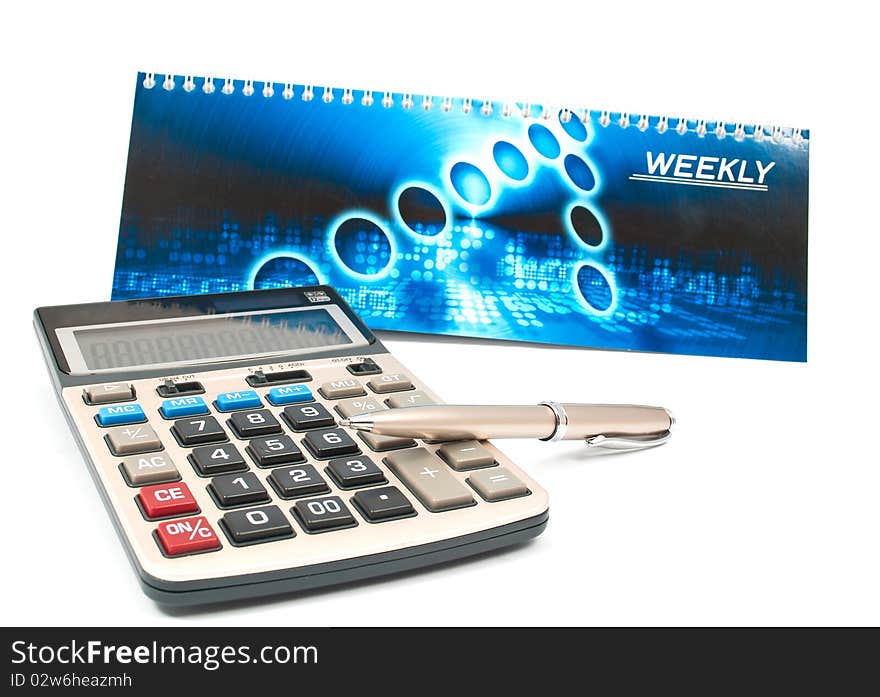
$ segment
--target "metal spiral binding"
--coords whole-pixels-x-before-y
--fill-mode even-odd
[[[776,144],[789,143],[795,146],[802,146],[808,143],[807,131],[800,128],[769,127],[759,123],[750,127],[743,122],[729,123],[722,120],[690,120],[683,116],[671,118],[667,116],[653,117],[649,115],[565,107],[557,108],[550,104],[540,106],[537,115],[534,103],[513,101],[495,102],[490,98],[478,99],[479,108],[475,109],[474,98],[456,99],[450,96],[440,98],[440,109],[445,112],[452,112],[458,101],[461,113],[468,115],[475,112],[484,117],[492,116],[496,111],[496,105],[500,106],[499,114],[506,119],[518,113],[527,120],[536,116],[545,121],[558,116],[563,125],[575,118],[586,124],[594,119],[602,129],[613,125],[622,129],[633,127],[644,133],[651,128],[661,135],[671,130],[680,135],[693,133],[702,138],[710,134],[720,140],[730,136],[739,142],[750,138],[758,143],[768,139]],[[239,84],[243,96],[252,98],[259,93],[264,99],[274,98],[277,94],[287,102],[298,96],[301,101],[310,102],[315,98],[315,86],[306,84],[298,88],[294,83],[277,83],[270,81],[238,80],[221,77],[220,94],[233,95]],[[217,89],[217,78],[211,77],[198,78],[193,75],[179,76],[146,72],[141,82],[142,88],[150,90],[159,85],[168,93],[180,88],[189,94],[200,88],[204,94],[213,94]],[[399,105],[403,110],[411,110],[418,103],[423,111],[431,111],[434,107],[435,96],[427,95],[417,96],[412,93],[402,93],[398,102],[394,92],[383,90],[380,105],[388,110]],[[321,93],[321,101],[328,104],[336,100],[337,92],[343,105],[352,105],[355,100],[354,89],[324,86]],[[369,89],[361,92],[360,105],[371,108],[375,103],[374,92]]]

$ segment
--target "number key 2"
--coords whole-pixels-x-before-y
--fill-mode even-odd
[[[356,526],[357,523],[350,511],[338,496],[329,496],[327,497],[297,502],[291,510],[307,532],[314,533]]]
[[[356,454],[360,452],[358,446],[346,432],[340,429],[332,429],[308,432],[303,442],[315,457],[319,459],[324,459],[351,454]]]
[[[244,472],[240,474],[225,475],[212,479],[209,489],[220,507],[230,507],[262,502],[269,500],[268,493],[254,473],[250,472]]]
[[[325,481],[318,473],[314,466],[307,464],[297,466],[277,469],[269,475],[268,480],[280,497],[288,499],[329,492],[330,488]]]

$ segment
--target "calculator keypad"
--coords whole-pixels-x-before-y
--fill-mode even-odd
[[[259,467],[265,468],[300,462],[304,462],[306,458],[300,449],[289,436],[281,435],[272,437],[251,440],[247,447],[247,452]]]
[[[105,439],[112,453],[117,456],[138,454],[161,450],[163,446],[154,429],[148,423],[138,425],[122,426],[109,429],[105,435]]]
[[[189,458],[200,475],[207,476],[230,472],[241,471],[247,469],[247,464],[241,454],[235,446],[229,443],[204,446],[194,448]]]
[[[273,505],[245,510],[233,511],[225,514],[221,520],[221,526],[227,534],[233,544],[244,545],[290,537],[294,536],[294,531],[281,509]]]
[[[173,425],[172,432],[183,446],[193,446],[207,443],[218,442],[227,440],[227,435],[215,417],[211,416],[205,416],[196,418],[177,420]]]
[[[275,469],[270,473],[268,480],[280,497],[289,499],[329,492],[330,488],[327,483],[320,475],[314,466],[309,464],[305,464],[297,466]]]
[[[96,416],[96,420],[100,426],[105,427],[137,423],[141,423],[146,421],[146,415],[140,404],[133,403],[118,405],[101,407]]]
[[[233,431],[238,438],[247,439],[259,436],[282,433],[281,425],[272,413],[266,409],[242,411],[234,413],[228,422]]]
[[[176,419],[191,416],[205,414],[209,413],[209,408],[202,397],[191,396],[187,397],[171,398],[163,401],[160,410],[161,415],[167,419]]]
[[[308,432],[303,441],[313,456],[318,459],[327,459],[339,456],[359,453],[360,449],[353,439],[343,429],[333,429]]]
[[[124,401],[134,399],[135,395],[133,385],[126,383],[105,383],[105,384],[88,387],[83,390],[83,397],[85,402],[93,405]]]
[[[369,522],[378,522],[415,515],[415,511],[412,505],[400,490],[393,486],[383,487],[384,488],[361,490],[351,500]]]
[[[252,472],[243,472],[239,474],[234,473],[215,477],[209,485],[209,489],[218,505],[225,508],[269,501],[269,494],[257,476]]]
[[[486,529],[517,518],[497,520],[487,511],[513,506],[534,497],[535,484],[516,469],[498,463],[495,449],[476,441],[436,444],[337,427],[338,420],[356,414],[435,403],[435,399],[388,358],[363,362],[363,369],[347,370],[358,363],[284,366],[284,370],[311,374],[314,383],[277,384],[248,382],[248,373],[223,369],[219,382],[211,371],[181,377],[174,385],[197,385],[199,390],[156,391],[170,380],[139,380],[111,385],[106,400],[100,385],[71,392],[79,410],[88,415],[88,427],[104,449],[99,455],[109,466],[98,471],[112,491],[121,486],[113,504],[121,518],[128,516],[128,538],[141,529],[151,551],[135,545],[137,559],[150,561],[151,554],[177,566],[173,578],[193,557],[224,560],[209,573],[222,577],[228,565],[243,564],[241,573],[321,562],[340,543],[354,557],[369,549],[382,549],[385,531],[389,531],[388,549],[398,549]],[[277,545],[279,555],[248,568],[248,558]],[[113,419],[140,419],[139,423],[113,423]],[[322,533],[320,544],[312,540],[312,533]],[[161,576],[162,568],[144,565]],[[369,538],[379,529],[383,538]],[[277,366],[265,374],[279,374]]]
[[[168,455],[161,452],[160,453],[148,454],[128,457],[122,460],[120,467],[127,481],[131,486],[138,487],[147,485],[177,481],[180,477],[180,473]]]
[[[328,496],[321,498],[299,501],[291,509],[307,532],[316,533],[356,526],[357,522],[348,508],[339,496]]]
[[[350,378],[344,378],[323,383],[319,390],[322,396],[327,399],[338,399],[365,395],[366,393],[361,383],[357,380]]]
[[[385,459],[394,472],[430,511],[438,512],[473,505],[475,501],[468,490],[449,470],[445,465],[426,449],[419,448],[390,455]]]
[[[137,495],[138,501],[146,517],[152,519],[178,516],[198,512],[199,506],[186,483],[179,482],[172,484],[163,484],[143,487]]]
[[[382,470],[368,457],[361,456],[356,458],[342,458],[329,461],[326,471],[341,488],[347,489],[387,482]]]
[[[311,429],[333,427],[336,423],[334,418],[323,405],[315,403],[311,404],[296,406],[289,406],[285,408],[282,414],[283,418],[294,431],[303,431]]]
[[[220,541],[207,519],[203,515],[187,519],[167,521],[160,523],[156,530],[156,536],[161,547],[167,556],[178,556],[217,549],[221,546]]]

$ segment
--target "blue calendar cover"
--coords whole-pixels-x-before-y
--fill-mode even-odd
[[[304,86],[295,84],[142,73],[138,75],[112,298],[117,299],[326,283],[333,285],[372,328],[615,349],[798,361],[806,361],[808,152],[809,132],[799,129],[612,112],[560,106]]]

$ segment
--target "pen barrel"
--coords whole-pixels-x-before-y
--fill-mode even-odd
[[[373,432],[382,435],[420,438],[430,440],[452,440],[506,438],[526,438],[549,439],[557,432],[557,416],[547,405],[427,405],[392,410],[373,414]],[[633,405],[607,405],[561,404],[569,424],[564,429],[564,439],[583,439],[598,435],[613,436],[643,436],[669,431],[672,422],[668,413],[664,408]]]

